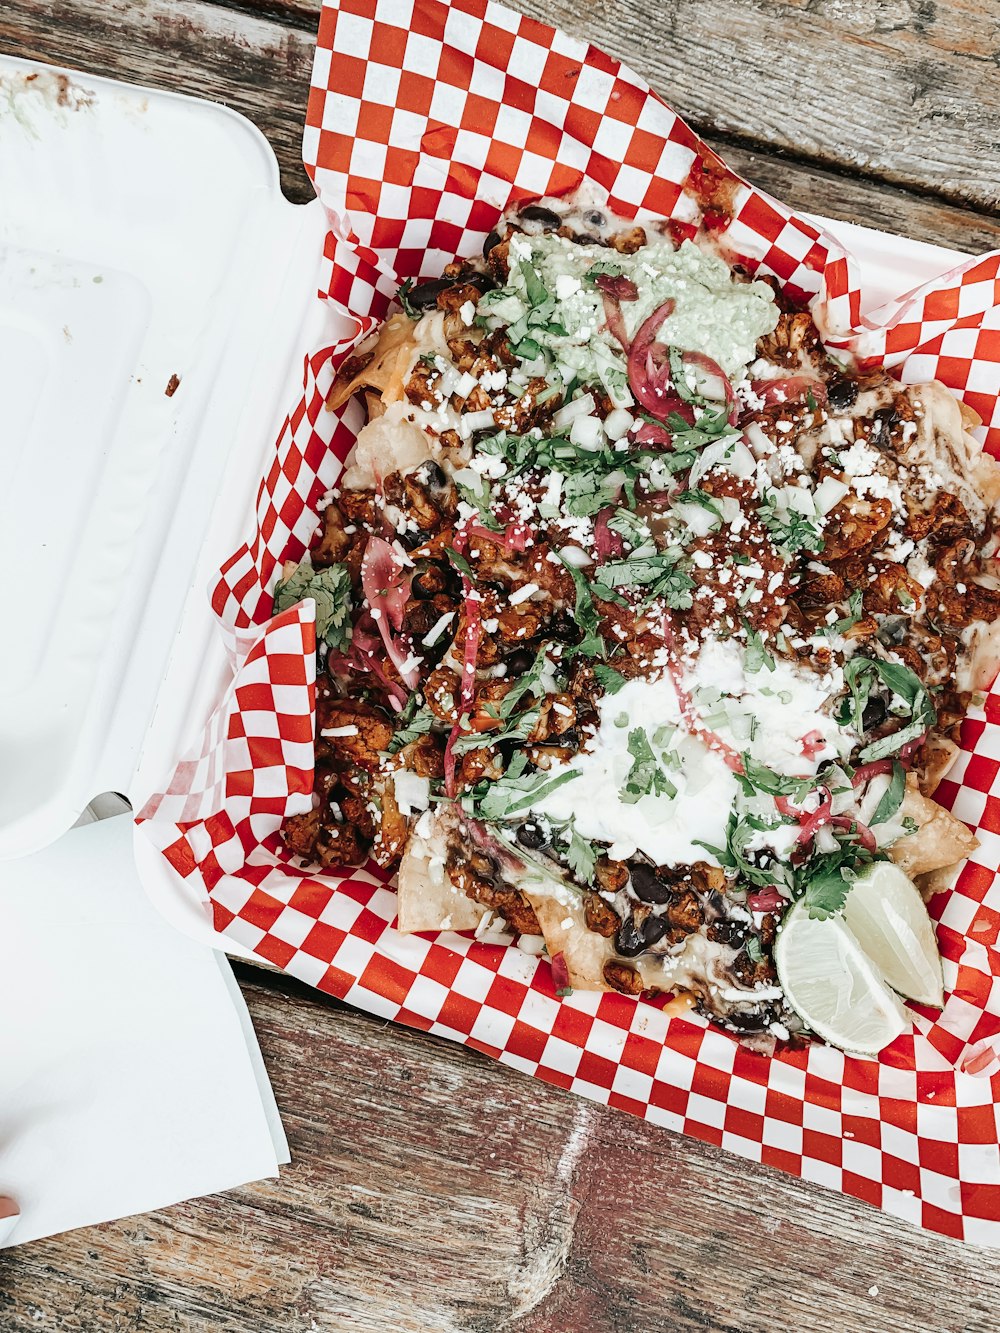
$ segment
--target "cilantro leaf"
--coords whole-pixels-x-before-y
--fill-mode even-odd
[[[776,668],[775,658],[765,649],[763,636],[758,632],[754,630],[748,621],[744,620],[747,639],[744,651],[744,667],[747,672],[753,674],[759,673],[763,667],[767,667],[768,671],[774,672]]]
[[[827,626],[821,627],[820,633],[826,636],[831,636],[845,633],[860,621],[863,616],[863,591],[859,589],[854,591],[848,600],[848,615]]]
[[[683,551],[676,547],[666,551],[651,555],[636,554],[624,560],[607,562],[599,568],[599,581],[593,585],[598,596],[607,597],[607,590],[619,587],[645,587],[647,591],[647,602],[661,596],[672,609],[688,609],[692,604],[691,590],[695,587],[694,581],[682,566]]]
[[[599,632],[601,618],[593,602],[591,590],[583,573],[564,558],[561,552],[557,551],[559,558],[573,579],[576,595],[574,614],[577,625],[584,631],[584,638],[579,644],[572,647],[564,656],[568,657],[578,655],[603,657],[605,653],[605,643]]]
[[[306,599],[312,598],[316,605],[316,637],[338,651],[345,650],[351,640],[352,624],[351,576],[345,565],[337,564],[314,570],[308,555],[287,578],[277,582],[274,591],[274,613],[277,614]]]
[[[627,683],[626,678],[613,667],[598,663],[593,668],[595,678],[602,687],[606,695],[614,695]]]
[[[905,794],[905,771],[901,763],[894,761],[890,783],[880,800],[870,820],[871,826],[886,822],[896,814],[902,804]]]
[[[665,795],[671,799],[677,795],[677,789],[662,770],[651,747],[645,730],[641,727],[630,730],[628,738],[628,750],[634,759],[620,796],[623,803],[633,804],[646,795]]]
[[[574,876],[579,882],[589,885],[593,884],[597,855],[597,851],[593,843],[579,835],[571,824],[569,831],[569,841],[566,851],[567,862]]]
[[[549,795],[567,782],[579,776],[578,770],[568,770],[553,776],[545,772],[523,773],[514,777],[509,770],[502,778],[482,784],[482,794],[478,795],[480,784],[474,789],[474,801],[476,812],[481,818],[491,821],[502,821]]]
[[[390,741],[387,752],[391,755],[395,754],[403,747],[430,731],[435,720],[435,716],[428,706],[424,706],[415,712],[402,729],[396,731]]]

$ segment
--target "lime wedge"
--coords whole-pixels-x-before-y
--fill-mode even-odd
[[[900,999],[888,988],[844,921],[838,917],[821,920],[810,917],[801,901],[787,912],[776,940],[774,958],[780,983],[789,1003],[816,1035],[847,1052],[873,1056],[898,1037],[910,1024]]]
[[[943,1004],[943,983],[941,961],[933,926],[920,893],[910,879],[891,861],[874,862],[855,883],[847,897],[844,912],[847,925],[884,980],[907,999],[940,1008]]]

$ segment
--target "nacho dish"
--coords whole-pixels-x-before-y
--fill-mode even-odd
[[[995,675],[1000,654],[1000,583],[993,573],[1000,471],[971,433],[980,421],[939,382],[904,386],[880,368],[864,369],[826,350],[810,309],[793,303],[773,278],[754,279],[708,229],[680,242],[669,221],[622,221],[598,205],[543,198],[505,213],[476,259],[453,261],[438,280],[404,283],[396,312],[341,365],[328,405],[366,420],[305,559],[285,566],[275,590],[275,611],[314,598],[319,643],[314,808],[283,823],[287,851],[311,866],[397,869],[400,931],[470,931],[547,956],[556,988],[669,994],[763,1050],[816,1037],[874,1055],[913,1021],[898,997],[941,1007],[941,966],[923,897],[943,886],[977,841],[932,795],[955,754],[959,723]]]

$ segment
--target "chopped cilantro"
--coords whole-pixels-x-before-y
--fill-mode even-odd
[[[599,581],[592,586],[597,595],[607,598],[609,589],[620,587],[644,587],[647,591],[647,602],[661,596],[672,609],[688,609],[692,604],[691,591],[696,584],[681,566],[683,555],[681,548],[675,547],[652,555],[635,554],[624,560],[604,563],[599,570]]]
[[[645,730],[641,727],[630,730],[628,738],[628,750],[634,759],[620,796],[623,803],[633,804],[646,795],[665,795],[671,799],[677,795],[677,789],[662,770],[651,747]]]
[[[859,589],[853,592],[848,600],[848,615],[827,626],[821,627],[820,632],[826,636],[838,635],[845,633],[860,621],[863,616],[863,591]]]
[[[568,864],[575,878],[581,883],[589,885],[593,884],[595,867],[598,853],[595,845],[577,833],[571,824],[568,829],[569,841],[565,851]]]
[[[504,776],[498,779],[477,784],[472,793],[473,811],[480,817],[489,821],[503,821],[539,801],[579,775],[576,770],[565,771],[554,776],[545,772],[521,773],[513,775],[510,769]]]
[[[351,623],[352,602],[351,597],[351,578],[346,566],[337,564],[315,570],[307,555],[289,577],[278,582],[274,590],[274,613],[278,614],[301,601],[310,598],[316,602],[316,636],[335,650],[344,650],[349,644],[352,632]]]
[[[455,569],[467,579],[471,583],[475,583],[475,576],[467,559],[453,548],[454,547],[445,547],[445,552],[448,559]]]
[[[584,638],[579,644],[572,647],[564,656],[568,658],[575,655],[604,657],[605,651],[605,643],[599,632],[600,617],[594,605],[590,587],[581,571],[564,559],[558,550],[557,554],[572,578],[575,586],[576,596],[574,615],[577,624],[584,632]]]
[[[393,755],[405,746],[430,731],[435,720],[435,716],[429,707],[425,706],[413,712],[411,717],[405,719],[406,725],[400,729],[396,730],[388,745],[388,754]],[[415,694],[411,696],[411,701],[415,700]]]
[[[894,761],[890,783],[880,800],[869,822],[874,825],[886,822],[896,814],[900,807],[905,795],[905,771],[901,763]]]
[[[625,677],[612,667],[598,662],[593,669],[596,680],[602,687],[606,695],[614,695],[627,683]]]
[[[397,293],[398,299],[405,313],[412,319],[419,319],[423,312],[414,307],[409,299],[409,292],[412,290],[414,283],[413,277],[408,277],[400,286]]]
[[[759,632],[754,630],[748,621],[744,620],[744,625],[746,632],[746,645],[744,651],[744,662],[745,670],[752,675],[758,673],[766,666],[767,670],[773,672],[776,668],[775,658],[766,650],[763,637]]]

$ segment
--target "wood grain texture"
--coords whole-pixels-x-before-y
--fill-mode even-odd
[[[557,1092],[465,1050],[352,1012],[283,978],[243,971],[247,993],[291,1141],[294,1163],[275,1181],[0,1255],[0,1331],[79,1330],[83,1333],[273,1333],[351,1330],[375,1333],[651,1333],[708,1329],[728,1333],[984,1333],[995,1328],[1000,1279],[990,1256],[903,1226],[863,1205]],[[963,0],[665,0],[624,0],[607,7],[574,8],[563,0],[514,0],[623,56],[671,101],[748,177],[794,205],[970,251],[1000,246],[996,5]],[[5,0],[0,6],[0,50],[224,101],[257,122],[274,145],[290,198],[312,196],[299,157],[318,0],[240,0],[238,7],[198,0]]]
[[[983,1253],[906,1228],[870,1208],[553,1090],[443,1041],[382,1024],[285,980],[251,979],[243,983],[292,1146],[293,1163],[280,1180],[40,1243],[0,1257],[0,1327],[7,1333],[59,1330],[212,1333],[310,1333],[345,1330],[373,1333],[683,1333],[709,1329],[725,1333],[876,1333],[984,1333],[995,1328],[1000,1274]]]

